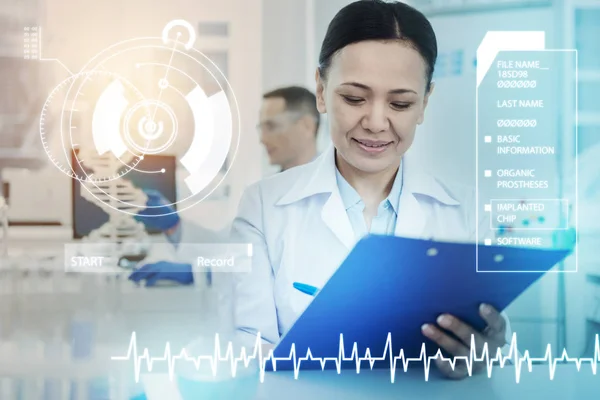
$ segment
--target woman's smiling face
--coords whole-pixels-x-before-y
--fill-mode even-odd
[[[416,127],[423,122],[424,113],[431,90],[427,91],[427,81],[426,64],[419,52],[404,42],[398,41],[363,41],[343,47],[333,58],[325,79],[317,74],[317,103],[320,112],[328,114],[330,134],[338,156],[338,161],[347,163],[353,168],[366,173],[375,173],[399,166],[400,159],[413,143]]]

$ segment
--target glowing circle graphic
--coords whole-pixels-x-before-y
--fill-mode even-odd
[[[124,119],[124,128],[126,141],[129,146],[137,151],[147,154],[160,154],[169,148],[176,140],[178,126],[178,122],[175,113],[168,104],[151,100],[144,100],[130,108]],[[157,112],[164,115],[170,129],[168,133],[165,133],[165,121],[143,114],[143,111],[149,108],[156,108]],[[137,123],[134,132],[130,131],[131,120],[137,115]]]
[[[133,215],[147,205],[128,199],[117,198],[111,194],[106,183],[120,179],[127,180],[127,173],[133,170],[150,173],[174,172],[161,168],[154,171],[140,171],[139,166],[145,155],[174,155],[185,174],[186,195],[175,203],[179,211],[189,208],[209,196],[225,179],[239,147],[240,134],[239,112],[235,96],[226,76],[210,58],[194,48],[196,37],[193,27],[187,21],[177,20],[165,25],[160,37],[136,38],[117,43],[100,52],[85,65],[80,72],[64,81],[50,94],[42,111],[40,134],[49,158],[63,172],[73,178],[95,186],[90,192],[107,207]],[[50,132],[59,140],[50,141]]]

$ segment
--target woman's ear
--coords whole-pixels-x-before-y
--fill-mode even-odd
[[[317,104],[316,104],[318,111],[322,114],[327,113],[326,109],[325,96],[325,83],[323,78],[320,74],[319,68],[317,68],[315,73],[316,89],[316,100]]]
[[[435,83],[431,81],[430,87],[427,93],[425,94],[423,102],[423,106],[417,122],[418,126],[424,122],[424,116],[425,110],[428,104],[429,96],[433,93],[435,85]]]

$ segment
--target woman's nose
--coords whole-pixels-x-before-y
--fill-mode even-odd
[[[389,120],[384,105],[375,104],[369,108],[365,116],[363,117],[362,124],[363,129],[368,130],[374,133],[385,131],[389,129]]]

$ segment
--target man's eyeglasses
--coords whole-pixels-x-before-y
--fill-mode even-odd
[[[275,116],[267,120],[260,122],[256,127],[257,131],[263,134],[269,135],[270,134],[278,134],[283,132],[284,130],[304,116],[304,113],[296,112],[286,111]]]

